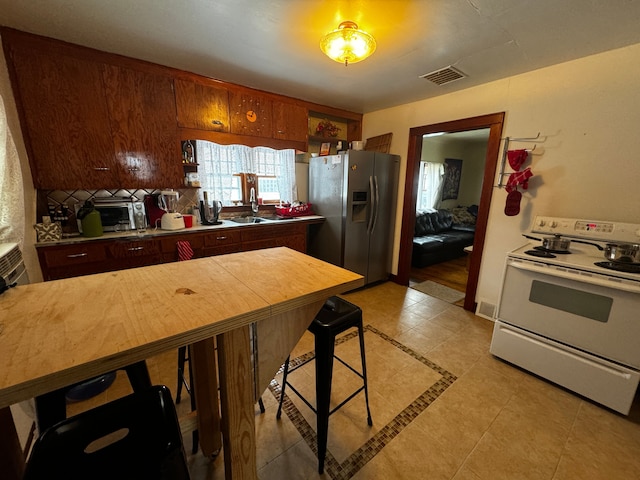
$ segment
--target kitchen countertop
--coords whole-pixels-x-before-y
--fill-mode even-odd
[[[257,228],[282,224],[303,223],[307,224],[322,223],[326,218],[316,215],[303,216],[275,220],[267,219],[259,223],[238,223],[228,219],[221,219],[222,223],[219,225],[194,225],[194,227],[175,230],[163,230],[159,228],[147,228],[144,234],[140,234],[134,230],[123,232],[107,232],[98,237],[83,237],[82,235],[65,237],[57,241],[39,242],[35,244],[35,248],[57,245],[65,245],[74,244],[91,241],[110,240],[136,240],[148,239],[159,236],[181,234],[189,234],[231,228]]]
[[[225,471],[234,472],[229,478],[256,479],[254,408],[257,392],[264,389],[327,298],[363,285],[362,276],[284,247],[279,247],[164,264],[19,286],[4,293],[0,299],[0,402],[1,414],[10,405],[145,359],[162,352],[190,344],[212,351],[212,337],[217,337],[222,406]],[[196,361],[194,375],[197,391],[206,392],[216,375],[214,370]],[[252,355],[249,327],[256,323],[257,353]],[[8,441],[0,452],[0,465],[7,465],[6,457],[20,452],[4,450],[13,444]],[[201,438],[211,434],[211,427],[199,425]],[[212,413],[198,404],[198,419]]]

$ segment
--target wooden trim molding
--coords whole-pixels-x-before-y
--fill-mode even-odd
[[[401,235],[396,282],[402,285],[408,285],[411,271],[412,242],[415,224],[415,214],[423,136],[430,133],[445,132],[449,133],[490,128],[486,159],[473,248],[474,254],[471,259],[464,306],[466,310],[475,311],[475,297],[487,223],[497,165],[505,113],[501,112],[470,118],[411,128],[410,128],[403,205]]]

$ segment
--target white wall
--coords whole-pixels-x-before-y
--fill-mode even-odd
[[[447,141],[446,137],[455,137],[455,135],[446,135],[437,137],[425,138],[423,142],[421,156],[421,160],[437,163],[444,163],[445,158],[463,159],[458,199],[442,200],[438,208],[450,209],[460,205],[465,206],[478,205],[481,197],[482,182],[486,160],[487,141],[466,141],[456,138]],[[487,128],[487,137],[489,133]]]
[[[366,114],[363,123],[363,138],[393,132],[392,153],[401,155],[401,184],[399,190],[398,219],[401,213],[409,133],[409,128],[504,111],[506,115],[503,137],[531,137],[539,132],[547,141],[539,143],[530,163],[534,175],[523,198],[520,215],[513,217],[504,216],[505,190],[494,187],[476,300],[497,301],[506,252],[524,244],[521,234],[528,230],[535,214],[640,223],[640,133],[640,93],[640,44],[631,46],[542,69],[450,94]],[[397,273],[400,225],[396,225],[393,272]],[[511,143],[510,148],[530,148],[533,144]]]

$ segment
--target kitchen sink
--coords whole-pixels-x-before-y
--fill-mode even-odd
[[[250,223],[258,223],[267,222],[269,221],[261,217],[246,216],[248,217],[235,217],[228,219],[231,221],[237,223],[247,224]]]

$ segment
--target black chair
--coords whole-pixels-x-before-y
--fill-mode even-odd
[[[174,404],[169,389],[165,386],[154,386],[144,391],[137,392],[64,420],[46,430],[36,441],[27,464],[24,479],[33,480],[56,478],[75,479],[164,479],[181,480],[190,478],[183,447],[181,433]]]
[[[343,299],[335,296],[328,299],[307,330],[314,334],[315,350],[315,355],[289,370],[290,357],[285,360],[282,388],[276,419],[280,419],[286,385],[317,415],[317,434],[319,473],[323,473],[327,442],[329,417],[364,389],[367,414],[367,423],[371,427],[372,421],[369,405],[368,389],[362,315],[361,309],[355,305]],[[333,362],[334,358],[351,370],[363,380],[363,385],[354,392],[330,412],[331,389],[333,370]],[[362,367],[362,374],[334,354],[336,336],[351,328],[357,328],[359,339]],[[303,366],[315,358],[316,386],[316,405],[315,409],[288,381],[288,374]]]
[[[48,428],[66,418],[66,408],[67,402],[66,395],[68,391],[82,384],[82,382],[47,393],[35,398],[36,412],[36,421],[39,431],[43,432]],[[144,391],[151,387],[152,384],[145,360],[124,367],[134,392]]]

